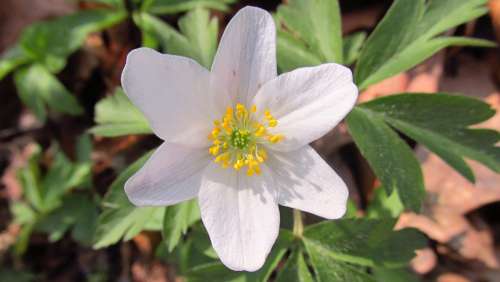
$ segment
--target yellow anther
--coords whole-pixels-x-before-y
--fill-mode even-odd
[[[273,127],[277,126],[278,122],[276,119],[269,119],[268,122],[269,127]]]
[[[260,149],[258,152],[259,156],[260,156],[265,160],[266,160],[268,156],[267,155],[266,151],[264,149]]]
[[[255,136],[259,137],[264,135],[266,131],[265,127],[261,125],[260,125],[255,132]]]
[[[251,110],[252,113],[255,113],[257,110],[256,105],[252,105]]]
[[[272,116],[269,109],[266,109],[264,113],[264,116],[267,118],[271,118]]]
[[[209,148],[209,153],[215,156],[218,154],[220,147],[221,146],[216,145]]]
[[[268,139],[271,143],[275,144],[273,143],[277,143],[279,142],[284,138],[283,135],[272,135],[268,137]]]

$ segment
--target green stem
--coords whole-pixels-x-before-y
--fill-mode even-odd
[[[293,218],[294,222],[293,227],[293,232],[294,236],[298,238],[302,238],[303,232],[304,227],[303,224],[302,214],[300,210],[294,209],[293,212]]]

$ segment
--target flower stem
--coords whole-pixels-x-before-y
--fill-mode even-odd
[[[293,232],[294,236],[298,238],[302,238],[303,230],[304,229],[303,224],[302,214],[300,210],[294,209],[293,212],[293,218],[294,222],[293,227]]]

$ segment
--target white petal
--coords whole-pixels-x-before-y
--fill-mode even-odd
[[[244,173],[239,173],[231,169],[223,169],[214,163],[209,165],[204,175],[199,195],[199,203],[203,222],[207,230],[213,246],[222,262],[231,269],[237,271],[255,271],[263,265],[279,232],[279,211],[276,199],[277,195],[272,177],[267,167],[261,167],[263,172],[260,176],[247,177]]]
[[[258,89],[268,81],[277,76],[276,63],[276,32],[274,22],[271,15],[263,9],[252,7],[245,7],[238,12],[232,19],[227,26],[221,39],[219,47],[215,56],[212,68],[214,86],[218,94],[218,103],[224,110],[226,106],[239,102],[245,104],[251,101]]]
[[[344,182],[328,164],[308,145],[296,151],[284,153],[277,152],[270,155],[269,164],[279,188],[279,204],[312,213],[325,218],[334,219],[342,217],[346,210],[348,195],[348,191]]]
[[[209,87],[210,73],[193,60],[188,58],[160,53],[148,48],[138,48],[129,53],[125,67],[122,74],[122,85],[126,93],[131,100],[147,117],[156,135],[170,143],[176,143],[194,147],[208,146],[207,136],[210,130],[211,122],[215,118],[211,98],[208,92]]]
[[[324,64],[316,67],[301,68],[281,75],[263,86],[254,98],[254,103],[259,111],[269,109],[278,122],[277,126],[270,131],[274,133],[279,133],[285,136],[284,140],[272,146],[274,150],[287,151],[295,150],[321,137],[338,124],[349,112],[353,107],[357,98],[358,91],[352,79],[352,72],[346,67],[336,64]]]
[[[199,191],[203,170],[207,167],[210,158],[208,152],[204,149],[194,149],[174,144],[164,142],[153,154],[143,167],[130,178],[125,184],[125,191],[129,199],[134,205],[141,206],[161,206],[172,205],[196,197]]]

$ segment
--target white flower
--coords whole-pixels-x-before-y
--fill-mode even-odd
[[[214,248],[223,263],[233,270],[255,271],[261,267],[278,235],[280,218],[278,204],[302,210],[330,219],[340,218],[345,212],[348,192],[343,181],[332,169],[308,144],[324,135],[340,122],[352,108],[357,97],[357,89],[352,80],[352,73],[348,68],[334,63],[300,69],[278,76],[276,65],[276,34],[274,22],[270,14],[260,8],[246,7],[238,12],[226,27],[210,72],[189,58],[159,53],[149,48],[140,48],[130,52],[122,77],[122,84],[127,95],[148,119],[155,134],[165,141],[139,171],[126,182],[125,190],[131,202],[138,206],[167,206],[198,197],[202,220],[207,230]]]

